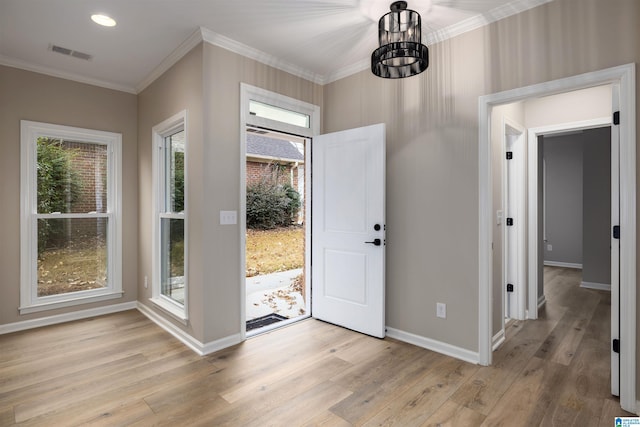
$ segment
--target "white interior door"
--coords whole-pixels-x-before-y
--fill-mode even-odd
[[[614,237],[613,232],[611,234],[611,340],[620,340],[620,240]],[[618,125],[612,123],[611,131],[611,226],[619,226],[620,222],[620,189],[619,166],[620,161],[619,150],[620,142]],[[611,350],[611,393],[616,396],[620,396],[620,356],[619,352],[614,352],[612,343]],[[613,85],[612,90],[612,107],[613,112],[619,111],[619,85]]]
[[[524,128],[505,125],[505,151],[511,153],[511,159],[504,160],[505,170],[504,205],[503,209],[505,213],[504,244],[506,256],[503,260],[504,266],[505,285],[512,285],[511,291],[507,286],[505,292],[505,316],[511,319],[524,320],[525,314],[527,283],[526,266],[526,183],[525,174],[526,156]]]
[[[312,188],[313,192],[312,215],[312,313],[313,317],[382,339],[385,334],[385,124],[371,126],[323,135],[313,139],[312,167]]]

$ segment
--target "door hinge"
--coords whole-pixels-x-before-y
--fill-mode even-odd
[[[613,227],[613,238],[616,239],[620,239],[620,226],[618,225],[614,226]]]
[[[511,151],[507,151],[506,154],[506,159],[509,160],[513,159],[513,152]]]
[[[615,125],[619,125],[620,123],[620,113],[621,112],[617,111],[613,113],[613,124]]]
[[[513,218],[507,218],[506,221],[506,225],[508,226],[512,226],[514,225],[514,221]]]
[[[514,290],[514,285],[512,284],[507,284],[507,292],[513,292]]]
[[[613,339],[612,342],[612,348],[613,352],[620,354],[620,340],[618,339]]]

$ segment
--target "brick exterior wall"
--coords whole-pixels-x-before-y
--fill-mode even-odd
[[[278,173],[278,184],[289,184],[297,189],[298,172],[298,168],[293,168],[293,179],[292,176],[292,168],[290,164],[283,165],[279,165],[272,163],[252,161],[246,161],[246,184],[249,185],[257,184],[269,179],[276,174],[276,166],[281,170]]]
[[[80,194],[77,200],[71,206],[71,212],[78,213],[86,213],[95,211],[104,213],[107,209],[107,190],[106,186],[107,168],[107,147],[103,145],[93,144],[78,142],[68,142],[64,141],[63,145],[65,149],[73,150],[75,154],[73,161],[74,168],[80,176],[82,184]]]
[[[80,142],[63,141],[62,146],[67,150],[74,151],[73,168],[79,176],[81,184],[80,193],[76,201],[71,204],[68,213],[87,213],[92,212],[105,213],[107,209],[107,190],[106,186],[107,170],[107,147],[103,145]],[[52,248],[59,247],[64,247],[70,244],[70,241],[75,241],[74,246],[83,241],[89,245],[94,244],[96,236],[101,241],[106,235],[106,226],[107,219],[103,218],[95,219],[63,219],[51,221],[62,221],[62,234],[55,236],[51,236],[47,245]]]

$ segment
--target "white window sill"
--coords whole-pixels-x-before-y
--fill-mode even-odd
[[[38,303],[30,305],[19,307],[19,311],[21,315],[50,310],[97,302],[120,298],[124,295],[122,291],[115,292],[91,296],[77,297],[70,296],[70,298],[62,301]]]
[[[184,308],[170,302],[162,298],[151,298],[150,301],[157,307],[168,314],[176,320],[185,325],[189,324],[188,323],[188,316],[187,316]]]

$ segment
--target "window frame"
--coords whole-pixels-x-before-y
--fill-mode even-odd
[[[153,244],[152,277],[152,296],[150,301],[177,320],[186,325],[189,319],[188,302],[189,287],[188,272],[188,222],[187,218],[188,202],[187,186],[188,178],[188,150],[187,111],[183,110],[158,124],[152,128],[152,144],[153,154],[152,165],[153,187],[153,203],[152,240]],[[161,248],[162,236],[161,224],[163,219],[180,219],[184,221],[184,303],[182,304],[162,294],[161,282],[162,254]],[[165,152],[165,138],[183,130],[185,134],[184,161],[184,210],[180,213],[166,212],[166,195],[165,191],[167,179],[165,172],[166,159]]]
[[[309,103],[295,99],[244,83],[241,83],[241,110],[240,115],[241,122],[246,126],[269,129],[304,137],[312,138],[320,133],[320,112],[319,107]],[[309,117],[309,121],[308,126],[299,126],[282,121],[262,117],[251,114],[250,109],[250,102],[253,101],[282,110],[287,110],[301,115],[305,115]]]
[[[117,133],[25,120],[21,120],[21,217],[20,226],[21,240],[20,315],[119,298],[123,297],[122,279],[122,135]],[[37,269],[38,233],[37,229],[38,219],[50,219],[53,218],[107,218],[107,287],[53,295],[38,296],[38,274]],[[50,213],[46,214],[37,212],[37,141],[38,137],[45,137],[107,146],[107,207],[105,213]]]

